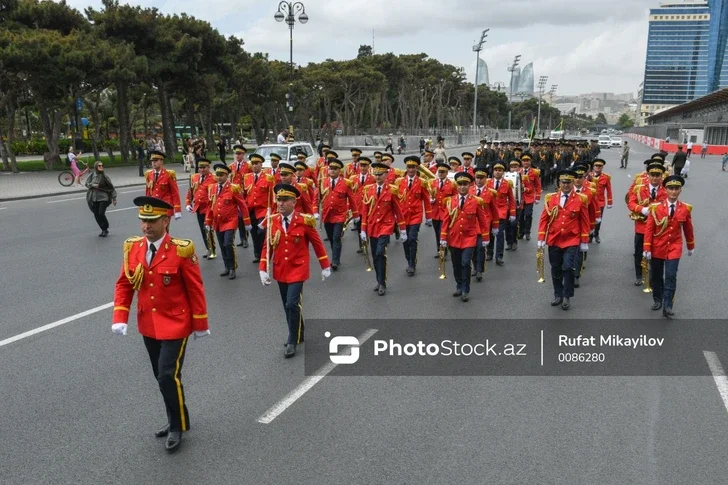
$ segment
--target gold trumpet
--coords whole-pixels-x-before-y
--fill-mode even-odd
[[[545,283],[545,277],[544,254],[544,248],[537,248],[537,273],[539,276],[538,283]]]
[[[443,280],[447,278],[446,274],[445,253],[445,248],[442,246],[440,246],[438,251],[439,263],[439,268],[440,274],[439,279]]]
[[[644,283],[644,287],[643,292],[645,293],[649,293],[653,292],[651,285],[650,278],[648,259],[643,256],[641,263],[642,275]]]
[[[362,252],[365,258],[367,268],[366,269],[367,272],[371,272],[373,269],[369,256],[368,245],[368,241],[363,241],[362,244]]]
[[[209,252],[207,259],[215,259],[216,257],[216,249],[215,240],[213,232],[213,231],[212,227],[207,233],[207,240]]]

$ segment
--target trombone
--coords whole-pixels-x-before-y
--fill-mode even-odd
[[[208,251],[209,251],[207,259],[216,259],[216,251],[215,238],[213,233],[214,231],[211,227],[210,230],[206,232],[208,247]]]
[[[440,274],[439,279],[443,280],[447,278],[446,274],[445,253],[445,249],[443,246],[439,246],[438,252],[439,262],[439,268]]]
[[[644,282],[644,286],[643,293],[649,293],[653,292],[651,285],[649,267],[649,263],[647,258],[643,257],[641,262],[642,276]]]
[[[373,269],[369,256],[368,245],[368,241],[363,241],[361,246],[363,255],[364,255],[366,263],[367,268],[366,269],[367,272],[371,272]]]
[[[544,248],[537,248],[537,273],[539,276],[538,283],[545,283],[545,277],[544,254]]]

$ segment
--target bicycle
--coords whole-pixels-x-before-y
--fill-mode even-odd
[[[62,170],[58,176],[58,180],[61,185],[65,187],[69,187],[73,185],[75,179],[75,175],[72,170]],[[83,185],[83,178],[90,170],[87,164],[81,160],[76,160],[82,164],[86,167],[81,173],[79,177],[79,183]]]

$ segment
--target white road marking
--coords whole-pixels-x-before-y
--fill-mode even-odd
[[[109,308],[113,306],[113,302],[107,303],[69,317],[42,326],[34,329],[0,341],[0,347],[7,345],[31,336],[62,325]]]
[[[728,378],[716,354],[710,351],[704,351],[704,356],[709,366],[719,393],[723,401],[727,411],[728,411]]]
[[[128,210],[139,208],[137,206],[133,206],[133,207],[124,208],[111,210],[108,210],[107,213],[109,213]]]
[[[1,207],[0,210],[4,210],[8,208],[9,207]]]
[[[145,191],[147,189],[140,189],[136,190],[132,190],[119,192],[119,194],[127,194],[132,193]]]
[[[47,204],[49,204],[61,202],[78,200],[87,198],[86,197],[85,195],[81,197],[70,198],[66,199],[62,199],[50,201],[46,201]]]
[[[269,424],[309,390],[339,365],[330,362],[317,371],[316,375],[307,377],[303,382],[256,420],[260,423]],[[375,329],[369,329],[357,338],[361,346],[378,331]]]

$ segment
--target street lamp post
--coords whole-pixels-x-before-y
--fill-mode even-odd
[[[302,2],[295,2],[281,1],[278,7],[278,10],[274,16],[275,20],[279,22],[285,21],[288,24],[290,32],[290,67],[293,72],[293,30],[296,19],[295,16],[298,15],[298,20],[303,24],[308,22],[309,18],[305,11],[305,8]]]
[[[553,84],[555,85],[552,85],[549,92],[550,98],[550,105],[554,106],[553,105],[553,98],[558,87],[558,85]],[[549,130],[550,132],[552,126],[551,121],[551,115],[549,115]]]
[[[509,132],[511,129],[512,107],[511,108],[512,100],[512,96],[514,87],[513,86],[513,73],[516,69],[520,61],[521,55],[516,55],[512,64],[507,69],[511,74],[509,93],[509,107],[508,124],[508,128]]]
[[[540,76],[538,84],[539,90],[539,97],[537,115],[537,133],[540,132],[540,115],[543,91],[549,76]]]
[[[472,48],[475,53],[476,51],[476,65],[475,82],[474,97],[473,120],[473,125],[474,133],[477,133],[477,113],[478,77],[480,54],[483,45],[486,41],[487,34],[490,29],[485,29],[482,33],[479,41],[474,44]]]

